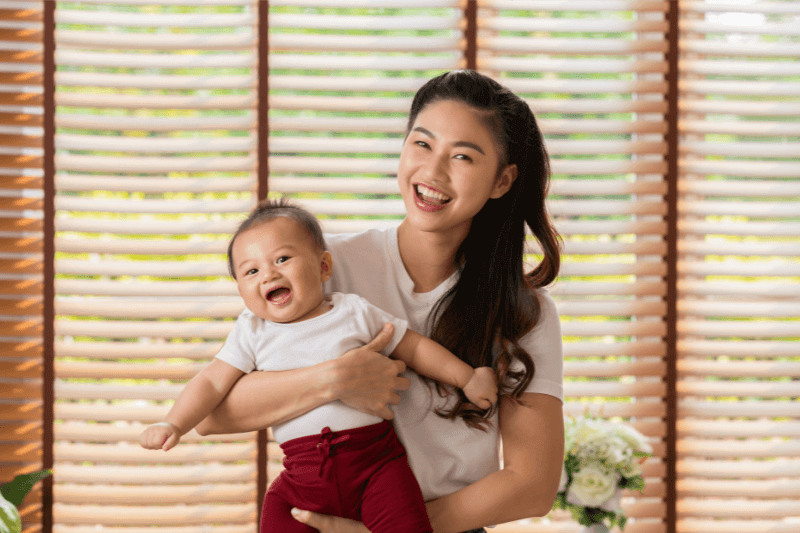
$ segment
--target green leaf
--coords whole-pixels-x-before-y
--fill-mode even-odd
[[[5,500],[17,507],[21,504],[23,500],[35,483],[52,474],[52,470],[41,470],[43,471],[20,475],[14,478],[14,480],[0,487],[0,492]]]
[[[2,493],[0,493],[0,533],[21,533],[21,519],[18,511],[15,505],[10,502],[3,497]]]

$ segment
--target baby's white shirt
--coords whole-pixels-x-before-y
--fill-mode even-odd
[[[383,352],[387,355],[391,354],[407,330],[407,321],[393,316],[372,305],[365,299],[354,294],[330,293],[332,308],[319,316],[299,322],[286,324],[267,321],[256,316],[247,309],[239,316],[232,331],[227,337],[223,347],[215,357],[246,373],[256,370],[278,371],[306,367],[337,358],[349,350],[362,346],[372,340],[381,330],[386,322],[394,323],[394,332],[391,342]],[[379,423],[383,419],[353,409],[336,400],[314,409],[289,421],[273,426],[274,438],[280,443],[296,438],[320,433],[324,427],[330,427],[333,432]]]

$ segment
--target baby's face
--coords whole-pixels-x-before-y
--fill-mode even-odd
[[[278,217],[272,220],[248,229],[237,236],[232,247],[233,264],[239,292],[249,310],[262,319],[282,323],[290,323],[310,319],[323,313],[328,309],[322,283],[330,278],[332,270],[331,254],[319,250],[315,245],[312,238],[301,224],[287,217]]]

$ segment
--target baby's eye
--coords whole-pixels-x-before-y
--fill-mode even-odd
[[[257,273],[258,271],[258,269],[254,268],[250,269],[246,272],[246,275],[252,275]]]
[[[285,262],[289,260],[289,257],[287,256],[281,256],[276,260],[276,264],[280,264]]]

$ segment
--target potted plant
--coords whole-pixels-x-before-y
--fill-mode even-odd
[[[583,533],[606,533],[615,526],[623,530],[627,519],[620,505],[623,489],[643,491],[645,483],[640,464],[644,459],[652,454],[652,449],[644,436],[629,425],[587,416],[565,419],[565,451],[561,482],[553,508],[569,510],[576,521],[584,526]]]
[[[18,508],[24,498],[28,493],[36,482],[52,474],[52,470],[41,470],[43,471],[20,475],[14,478],[10,483],[0,486],[0,533],[21,533],[22,526]]]

